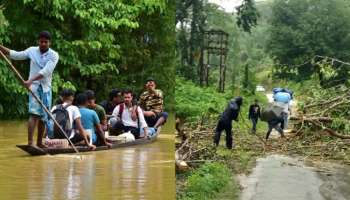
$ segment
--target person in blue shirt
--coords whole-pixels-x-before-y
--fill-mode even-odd
[[[86,94],[85,93],[81,93],[77,95],[76,100],[76,104],[78,105],[80,113],[81,113],[81,122],[83,127],[86,131],[91,133],[92,143],[94,144],[98,144],[105,145],[109,147],[111,147],[112,144],[111,144],[107,142],[105,136],[104,138],[104,133],[100,124],[100,121],[96,112],[95,111],[88,108],[88,99]]]
[[[29,76],[28,80],[24,81],[24,85],[34,93],[44,104],[47,109],[51,111],[51,104],[52,98],[51,89],[52,75],[55,68],[58,62],[59,58],[59,54],[50,48],[51,41],[51,37],[50,33],[46,31],[39,32],[38,41],[39,46],[30,47],[23,51],[17,51],[11,50],[1,45],[0,46],[0,51],[7,55],[14,60],[30,60],[30,69]],[[33,97],[30,93],[29,96],[29,109],[28,132],[28,145],[33,146],[33,137],[36,126],[38,123],[38,131],[37,146],[42,148],[46,146],[42,144],[42,139],[44,134],[45,128],[48,124],[48,116],[40,105]]]

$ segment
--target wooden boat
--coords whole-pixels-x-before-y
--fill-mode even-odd
[[[35,146],[23,145],[16,145],[17,147],[33,156],[46,155],[64,154],[75,153],[74,149],[72,147],[66,148],[50,148],[52,147],[44,148],[40,148]],[[151,137],[145,138],[136,139],[136,140],[129,142],[118,141],[114,141],[112,142],[112,146],[113,147],[109,148],[106,146],[97,146],[95,150],[93,151],[109,150],[118,148],[131,146],[136,145],[151,143],[157,140],[157,138],[161,130],[160,126],[157,130],[156,134],[152,135]],[[86,146],[76,146],[79,152],[89,152],[89,151],[93,152]]]

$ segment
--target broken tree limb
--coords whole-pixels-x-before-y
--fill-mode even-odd
[[[189,169],[189,166],[188,165],[184,160],[186,156],[184,156],[184,155],[180,153],[188,144],[189,143],[189,139],[186,139],[181,145],[175,152],[175,164],[178,170],[183,171],[185,171]]]
[[[337,133],[338,132],[330,128],[324,126],[321,122],[332,122],[332,119],[328,117],[313,117],[309,118],[305,117],[298,117],[294,116],[290,118],[293,120],[301,120],[303,125],[306,122],[308,122],[321,129],[325,131],[330,135],[338,138],[345,139],[350,139],[350,135],[345,135]]]
[[[189,169],[189,167],[187,163],[183,160],[182,160],[181,156],[177,150],[175,153],[175,162],[177,169],[181,171],[185,171]]]

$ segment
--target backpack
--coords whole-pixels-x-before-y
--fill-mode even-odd
[[[122,102],[119,106],[119,110],[118,117],[120,120],[122,117],[122,112],[123,114],[125,104],[123,103]]]
[[[293,94],[295,93],[291,90],[287,89],[283,89],[283,92],[289,93],[291,97],[292,100],[293,98]]]
[[[56,124],[54,124],[53,129],[54,138],[61,139],[66,138],[67,135],[68,139],[71,135],[71,132],[72,128],[69,116],[69,114],[66,108],[70,105],[64,106],[62,105],[64,104],[59,104],[61,105],[57,105],[55,110],[52,113],[52,114],[54,118],[62,128],[65,132],[67,134],[66,136],[64,135]]]
[[[279,92],[275,94],[274,93],[273,99],[274,97],[274,101],[279,102],[285,103],[289,103],[291,99],[291,95],[289,93],[285,92]]]
[[[272,89],[273,94],[275,94],[279,92],[281,92],[285,89],[281,88],[273,88],[273,91]]]
[[[263,121],[267,122],[272,120],[279,119],[283,111],[283,107],[281,107],[278,105],[274,103],[270,104],[265,108],[262,108],[261,114],[260,115],[260,119]]]

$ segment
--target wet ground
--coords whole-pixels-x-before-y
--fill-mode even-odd
[[[273,154],[257,160],[256,166],[249,176],[243,175],[238,176],[239,182],[243,189],[241,196],[241,200],[350,200],[350,166],[334,164],[336,163],[308,161],[307,159],[290,157],[282,155]],[[273,131],[269,140],[274,140],[280,137],[277,131]],[[292,113],[296,112],[296,106],[297,102],[295,100],[291,102],[291,107]],[[272,94],[266,94],[269,102],[273,102]],[[288,138],[288,129],[285,134]]]
[[[350,200],[350,166],[343,166],[332,163],[314,162],[306,162],[302,159],[295,158],[279,155],[269,155],[268,157],[257,159],[257,165],[249,176],[241,175],[238,178],[243,189],[241,197],[241,200]]]

